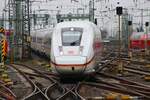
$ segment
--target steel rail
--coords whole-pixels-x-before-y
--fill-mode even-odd
[[[54,83],[61,84],[55,81],[57,81],[49,77],[49,74],[53,76],[53,75],[56,76],[56,75],[53,74],[47,73],[46,74],[44,72],[39,71],[33,68],[23,64],[16,64],[16,63],[14,65],[19,65],[19,66],[22,66],[28,68],[34,71],[35,73],[39,74],[40,77],[43,77],[53,82]],[[49,96],[48,96],[48,91],[50,91],[49,89],[51,89],[52,88],[52,86],[50,86],[45,90],[45,96],[47,96],[47,98],[49,98]],[[59,85],[61,89],[62,88],[63,90],[66,90],[66,92],[61,95],[65,94],[67,91],[69,91],[70,89],[67,89],[67,88],[61,87],[61,85]],[[32,75],[31,73],[27,73],[28,75]],[[34,76],[38,76],[36,74],[34,74]],[[54,87],[57,88],[57,87]],[[32,97],[30,96],[30,97]],[[72,90],[72,89],[71,90]]]
[[[46,75],[42,72],[36,69],[26,65],[17,63],[13,63],[16,65],[18,65],[32,70],[40,75],[54,83],[57,82],[55,80]]]
[[[129,72],[137,74],[150,76],[150,72],[142,70],[129,67],[125,67],[124,70]]]
[[[121,88],[130,88],[128,90],[132,89],[132,92],[134,90],[135,91],[145,95],[150,95],[150,89],[148,87],[138,86],[125,83],[126,84],[122,83],[117,83],[119,82],[114,83],[110,83],[100,79],[96,79],[96,82],[102,84],[106,84],[110,86]]]
[[[30,95],[36,92],[36,86],[35,85],[24,73],[15,66],[13,65],[9,65],[11,66],[16,70],[29,82],[31,86],[33,91],[32,92]]]
[[[55,83],[54,84],[48,87],[45,92],[46,94],[50,99],[51,100],[55,100],[65,93],[66,91],[67,90],[63,88],[59,85],[61,84]],[[53,93],[55,92],[59,92],[57,94]]]
[[[76,92],[75,94],[72,90],[67,91],[64,95],[63,95],[57,99],[55,100],[82,100],[80,97],[79,98],[77,94],[76,96]]]
[[[101,72],[97,72],[97,75],[101,77],[106,77],[114,79],[121,81],[120,82],[125,84],[126,83],[132,85],[137,85],[138,86],[150,88],[150,86],[146,85],[133,81],[125,79],[122,77],[118,77],[111,74]]]
[[[133,96],[134,97],[143,98],[145,100],[145,99],[148,100],[150,99],[150,97],[144,94],[134,91],[127,89],[115,87],[107,84],[108,85],[104,84],[97,83],[93,82],[95,83],[91,82],[83,82],[80,86],[82,85],[86,85],[99,88],[100,89],[102,89],[114,92],[119,93],[120,93]]]
[[[10,100],[15,100],[16,99],[16,95],[8,88],[2,84],[0,86],[0,95],[4,97],[5,99]]]
[[[27,75],[15,66],[14,65],[10,65],[17,70],[21,75],[25,77],[25,79],[29,82],[33,89],[31,90],[33,90],[32,93],[31,93],[27,96],[22,99],[25,100],[31,100],[30,97],[31,99],[33,95],[34,96],[37,92],[37,91],[41,93],[43,97],[44,96],[46,98],[48,99],[46,100],[50,100],[46,97],[48,96],[45,96],[45,95],[39,87],[30,79],[28,78],[30,77],[26,76]]]

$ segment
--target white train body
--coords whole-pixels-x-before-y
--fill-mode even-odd
[[[95,72],[96,68],[96,59],[98,56],[100,57],[102,47],[101,40],[101,34],[99,30],[96,26],[96,25],[90,22],[86,21],[73,21],[69,22],[63,22],[58,24],[55,28],[52,35],[51,55],[51,64],[52,70],[54,73],[61,74],[89,74]]]
[[[53,72],[60,75],[65,74],[74,74],[78,75],[83,74],[89,74],[95,72],[96,68],[96,61],[100,56],[102,51],[101,36],[100,30],[98,29],[96,25],[90,22],[86,21],[71,21],[69,22],[62,22],[58,24],[57,25],[53,31],[53,34],[51,29],[44,30],[40,30],[32,32],[31,37],[32,35],[32,40],[31,45],[32,49],[48,56],[50,56],[51,60],[51,67]],[[51,39],[51,43],[50,41]]]

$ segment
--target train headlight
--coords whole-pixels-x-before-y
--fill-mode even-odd
[[[63,55],[63,50],[62,46],[59,46],[59,49],[60,55]]]
[[[83,50],[83,46],[80,46],[80,54],[82,54]]]

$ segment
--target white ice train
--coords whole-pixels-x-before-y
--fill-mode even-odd
[[[36,32],[32,34],[32,41],[31,45],[33,49],[46,55],[50,55],[51,61],[51,67],[53,72],[59,75],[79,75],[84,74],[82,75],[94,73],[96,70],[97,69],[96,64],[96,58],[97,60],[100,56],[101,58],[102,48],[101,35],[100,31],[97,27],[96,25],[91,22],[87,21],[70,21],[68,22],[62,22],[57,24],[53,31],[52,36],[50,31],[37,33]],[[50,41],[51,39],[51,43]]]

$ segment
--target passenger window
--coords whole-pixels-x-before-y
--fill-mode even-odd
[[[42,38],[37,38],[37,43],[42,43]]]
[[[32,37],[32,42],[36,42],[36,38],[34,37]]]

